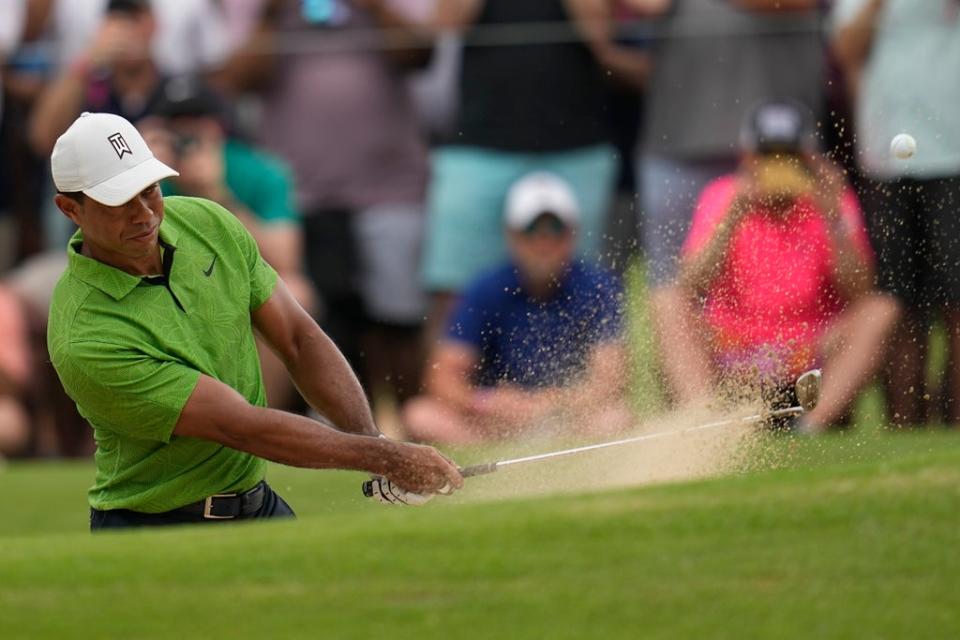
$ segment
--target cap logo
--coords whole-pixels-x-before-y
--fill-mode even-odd
[[[129,146],[121,134],[118,132],[109,136],[108,139],[120,160],[126,154],[133,155]]]

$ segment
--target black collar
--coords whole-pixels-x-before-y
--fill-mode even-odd
[[[142,282],[149,285],[164,286],[170,293],[176,305],[185,313],[185,309],[170,286],[170,277],[175,252],[176,248],[158,237],[158,243],[163,248],[162,257],[162,275],[152,276],[145,276],[141,278]]]

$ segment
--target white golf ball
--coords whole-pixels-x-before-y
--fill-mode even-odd
[[[902,133],[897,135],[891,140],[890,151],[893,156],[899,159],[907,159],[911,157],[916,153],[917,145],[916,141],[910,134]]]

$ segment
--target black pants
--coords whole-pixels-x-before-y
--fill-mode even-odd
[[[353,210],[345,209],[323,209],[312,212],[303,219],[306,269],[308,275],[323,300],[323,314],[319,319],[320,325],[340,350],[358,376],[364,379],[365,365],[362,335],[369,321],[360,286],[360,279],[362,267],[359,247],[353,227]]]
[[[955,308],[960,305],[960,231],[960,176],[932,179],[903,179],[887,182],[866,181],[861,193],[870,239],[877,256],[877,283],[880,290],[893,294],[911,309],[925,311],[946,307]]]
[[[114,529],[178,525],[200,523],[220,523],[259,519],[278,518],[294,518],[295,514],[289,505],[265,483],[265,493],[263,503],[260,509],[253,513],[229,519],[205,519],[201,516],[175,511],[154,514],[137,512],[123,509],[103,511],[90,508],[90,530]]]

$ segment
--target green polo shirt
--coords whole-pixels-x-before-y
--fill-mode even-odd
[[[88,492],[90,506],[103,510],[123,508],[152,513],[170,510],[218,493],[247,490],[263,478],[266,464],[260,459],[210,441],[171,435],[177,421],[202,372],[229,385],[257,407],[267,405],[249,313],[269,299],[278,276],[260,257],[255,241],[233,215],[215,203],[197,198],[167,197],[159,236],[170,272],[166,284],[132,275],[81,255],[82,233],[75,234],[68,244],[68,266],[52,297],[47,340],[52,361],[65,389],[93,428],[97,444],[95,485]]]

